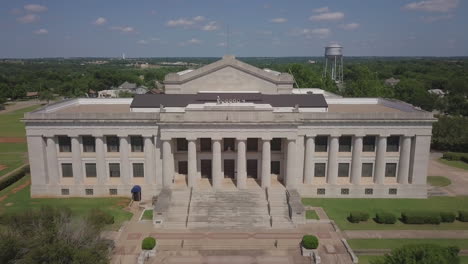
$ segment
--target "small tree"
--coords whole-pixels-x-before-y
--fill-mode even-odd
[[[142,249],[145,250],[152,250],[156,245],[156,239],[152,237],[147,237],[143,239],[142,244]]]
[[[309,249],[317,249],[319,244],[318,238],[316,236],[312,235],[304,235],[301,243],[304,248]]]
[[[47,104],[49,104],[51,100],[54,100],[55,98],[54,93],[53,95],[52,91],[48,90],[44,90],[39,93],[39,100],[43,101],[47,101]]]

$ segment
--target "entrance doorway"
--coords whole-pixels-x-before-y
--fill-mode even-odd
[[[257,179],[258,178],[258,174],[257,161],[256,159],[251,159],[253,160],[247,160],[247,177],[253,178]]]
[[[188,173],[188,162],[186,161],[179,161],[178,164],[178,173],[181,175],[187,175]]]
[[[224,162],[224,176],[228,178],[234,179],[235,173],[235,161],[232,159],[225,159]]]
[[[212,161],[210,160],[201,160],[201,176],[202,178],[206,178],[211,179],[212,177]]]

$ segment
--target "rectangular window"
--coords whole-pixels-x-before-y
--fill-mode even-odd
[[[342,188],[341,190],[341,194],[344,195],[349,195],[349,188]]]
[[[71,138],[67,136],[58,136],[59,150],[59,152],[71,152]]]
[[[373,189],[371,188],[366,188],[365,191],[365,195],[373,195]]]
[[[96,167],[96,163],[86,163],[85,165],[86,177],[97,177]]]
[[[395,163],[386,163],[385,170],[385,177],[395,177],[396,175],[396,168],[397,164]]]
[[[325,177],[326,169],[326,164],[324,163],[315,163],[314,174],[315,177]]]
[[[387,138],[387,152],[398,152],[399,150],[400,136],[391,136]]]
[[[109,195],[117,195],[118,194],[117,189],[109,189]]]
[[[135,163],[131,164],[133,165],[133,177],[144,177],[144,164],[142,163]]]
[[[320,195],[325,195],[325,189],[323,188],[318,188],[317,190],[317,194]]]
[[[247,151],[250,152],[254,152],[258,151],[258,138],[248,138],[247,141]]]
[[[69,195],[70,191],[69,193],[69,189],[61,189],[61,194],[64,195]]]
[[[201,138],[200,141],[200,151],[205,152],[211,152],[212,147],[211,138]]]
[[[236,147],[235,149],[235,145],[236,139],[234,138],[224,138],[223,141],[223,147],[224,151],[235,151]]]
[[[120,164],[118,163],[110,163],[109,166],[109,176],[112,177],[120,177]]]
[[[373,163],[362,163],[362,177],[373,177]]]
[[[186,161],[179,161],[178,164],[178,173],[182,175],[188,175],[188,162]]]
[[[327,152],[328,142],[328,136],[317,136],[315,139],[315,152]]]
[[[351,147],[352,137],[350,136],[341,136],[339,139],[339,152],[351,152]]]
[[[144,151],[144,147],[143,138],[142,136],[130,136],[131,150],[131,152],[142,152]]]
[[[376,137],[374,136],[365,136],[363,139],[363,147],[362,151],[365,152],[375,152],[375,143]]]
[[[62,177],[73,177],[73,173],[72,164],[70,163],[63,163],[61,164],[62,170]]]
[[[83,152],[94,152],[96,151],[95,146],[95,138],[92,136],[82,136]]]
[[[177,151],[188,151],[188,142],[186,138],[177,138],[176,141],[177,147]]]
[[[93,189],[85,189],[85,194],[88,195],[93,195]]]
[[[120,148],[120,144],[119,139],[117,136],[106,136],[106,140],[107,150],[109,152],[119,152]]]
[[[273,138],[271,141],[271,151],[281,151],[282,149],[282,139],[280,138]]]
[[[271,161],[271,174],[280,175],[280,161]]]
[[[390,188],[389,191],[389,195],[396,195],[397,193],[397,189],[395,188]]]
[[[338,177],[348,177],[349,175],[349,163],[339,163],[338,166]]]

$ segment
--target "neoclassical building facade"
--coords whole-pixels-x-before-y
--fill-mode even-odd
[[[225,56],[221,60],[197,69],[167,75],[165,81],[166,94],[138,95],[132,99],[90,99],[84,98],[61,101],[25,115],[32,185],[31,192],[33,197],[100,196],[130,196],[132,187],[139,184],[144,200],[156,195],[164,188],[198,188],[201,182],[208,182],[213,189],[222,191],[228,178],[238,189],[248,188],[251,181],[264,189],[279,185],[296,190],[304,197],[405,197],[424,198],[428,195],[426,183],[433,115],[403,102],[378,98],[344,98],[316,89],[293,89],[294,78],[289,74],[257,68],[242,62],[231,56]]]

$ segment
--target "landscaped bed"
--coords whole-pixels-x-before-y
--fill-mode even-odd
[[[316,212],[314,211],[316,210],[306,210],[306,219],[312,219],[319,220],[319,218]]]
[[[145,210],[143,213],[141,220],[153,220],[153,210],[151,209],[149,210]]]
[[[451,180],[445,177],[441,176],[428,176],[427,179],[428,184],[429,184],[432,186],[439,187],[443,187],[447,186],[451,184]]]
[[[378,224],[372,218],[375,217],[376,213],[387,212],[391,213],[398,217],[404,212],[408,212],[416,210],[423,210],[429,212],[449,212],[458,213],[458,211],[468,211],[468,197],[464,196],[456,197],[433,197],[426,199],[353,199],[313,198],[304,198],[303,203],[307,206],[321,207],[325,210],[329,217],[335,221],[342,230],[363,230],[402,229],[410,230],[412,229],[429,230],[464,230],[468,229],[468,222],[462,222],[456,221],[452,223],[442,223],[438,225],[425,224],[421,225],[411,224],[413,225],[405,224],[399,220],[394,224]],[[348,221],[348,216],[353,209],[369,213],[371,219],[358,223],[352,223]]]

